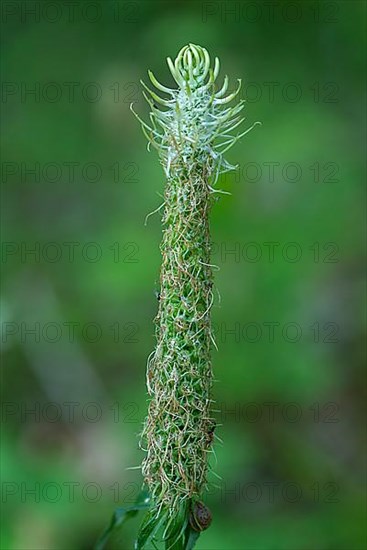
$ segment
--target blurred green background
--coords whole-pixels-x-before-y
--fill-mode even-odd
[[[140,471],[126,468],[139,465],[143,455],[136,441],[146,409],[145,362],[153,347],[160,260],[159,245],[161,234],[159,213],[144,226],[144,217],[160,205],[165,180],[155,152],[147,153],[146,141],[128,107],[131,101],[142,116],[147,114],[138,83],[149,67],[163,83],[172,83],[164,60],[189,42],[200,44],[222,60],[221,76],[242,77],[248,126],[258,119],[264,122],[231,150],[227,158],[240,166],[237,172],[223,176],[219,186],[233,194],[219,199],[212,212],[213,260],[220,268],[215,279],[222,300],[212,310],[219,351],[213,351],[219,441],[216,447],[218,479],[205,499],[214,514],[213,526],[199,539],[198,550],[355,550],[365,548],[364,452],[363,305],[364,120],[365,2],[103,2],[2,2],[2,138],[3,150],[2,177],[2,494],[2,549],[90,549],[117,506],[132,502],[141,484]],[[133,521],[111,541],[110,549],[131,549],[139,521]]]

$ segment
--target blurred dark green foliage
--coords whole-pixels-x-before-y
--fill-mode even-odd
[[[98,2],[103,15],[94,23],[79,14],[69,21],[62,1],[62,18],[52,23],[44,17],[3,15],[2,80],[9,84],[2,106],[3,165],[7,162],[2,182],[3,294],[3,369],[2,482],[9,483],[4,491],[2,549],[89,549],[108,521],[114,508],[128,499],[140,483],[139,470],[125,470],[141,461],[136,439],[146,410],[145,362],[154,345],[153,318],[157,310],[160,228],[159,215],[150,218],[146,228],[143,218],[160,204],[165,179],[154,152],[148,154],[145,141],[128,107],[131,99],[140,113],[147,112],[137,86],[150,67],[162,82],[170,81],[162,60],[188,42],[198,43],[220,58],[230,77],[241,75],[251,97],[247,106],[248,125],[259,119],[263,124],[230,151],[229,160],[240,165],[240,172],[222,178],[221,186],[233,195],[219,200],[212,214],[213,260],[221,268],[215,277],[222,304],[213,311],[219,351],[213,354],[218,407],[237,414],[219,414],[217,434],[225,441],[216,448],[222,490],[213,491],[207,499],[215,520],[199,541],[199,550],[355,550],[365,548],[363,480],[363,421],[366,398],[363,383],[363,226],[363,173],[365,24],[365,2],[298,2],[302,17],[291,23],[283,11],[288,2],[280,2],[272,22],[265,2],[252,2],[259,10],[243,12],[246,2]],[[36,163],[62,166],[59,181],[21,174]],[[65,415],[53,423],[49,421],[57,409],[42,409],[46,404],[78,401],[74,422]],[[23,333],[38,322],[41,328],[52,322],[63,328],[61,339],[52,343],[52,326],[47,337]],[[138,523],[134,519],[110,548],[130,549]],[[98,83],[103,93],[98,101],[87,101],[80,91],[89,83]],[[81,170],[88,163],[98,163],[103,175],[94,183]],[[81,418],[81,408],[94,401],[103,409],[102,419],[92,423],[93,407]],[[103,335],[94,343],[93,330],[83,335],[81,327],[96,322]],[[40,97],[22,95],[22,85],[40,88]],[[63,257],[53,263],[42,256],[61,248]],[[40,254],[22,257],[22,247],[34,248],[39,242]],[[52,91],[49,82],[61,87],[62,97],[51,102]],[[103,490],[94,503],[93,486],[83,495],[87,483]],[[75,243],[75,257],[69,262],[67,243]],[[65,83],[75,83],[75,96],[70,100]],[[42,413],[28,414],[22,408],[34,408],[39,402]],[[78,163],[71,179],[65,163]],[[31,7],[32,2],[3,2],[3,7],[25,4]],[[303,333],[295,343],[291,323]],[[268,254],[270,242],[276,243],[273,262]],[[71,343],[67,328],[78,322]],[[294,410],[301,410],[300,420],[289,421]],[[268,337],[269,323],[274,323],[274,342]],[[99,261],[90,261],[96,249],[103,252]],[[276,403],[274,421],[269,417],[270,403]],[[70,482],[75,482],[75,499],[70,498]],[[274,163],[274,182],[269,175],[269,163]],[[34,488],[40,499],[23,493]],[[237,16],[224,11],[237,5]],[[288,260],[301,249],[299,261]],[[269,483],[273,483],[274,499],[269,497]],[[86,243],[98,243],[88,249],[81,252]]]

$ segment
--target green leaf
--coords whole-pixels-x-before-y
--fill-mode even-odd
[[[189,520],[192,503],[184,503],[175,517],[171,519],[165,530],[166,535],[165,540],[165,550],[193,550],[194,547],[200,535],[200,532],[193,529]]]
[[[188,524],[189,516],[189,509],[187,503],[183,503],[180,508],[176,516],[169,519],[164,533],[165,549],[168,550],[182,550],[185,537],[185,532],[187,528]]]
[[[139,531],[137,539],[135,543],[135,550],[143,550],[149,542],[152,542],[152,540],[162,526],[167,516],[166,511],[157,516],[156,510],[150,510],[145,517]]]
[[[189,526],[188,532],[187,533],[188,537],[185,543],[185,545],[184,550],[192,550],[194,547],[200,535],[200,532],[195,531]]]
[[[150,505],[150,498],[148,493],[145,489],[139,493],[139,494],[135,502],[132,506],[126,507],[117,508],[113,514],[110,523],[104,531],[96,543],[94,550],[103,550],[111,535],[114,530],[120,527],[129,519],[137,515],[139,511],[148,509]]]

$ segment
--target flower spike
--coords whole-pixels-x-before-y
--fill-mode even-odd
[[[156,319],[156,348],[148,358],[146,383],[150,399],[148,412],[141,436],[141,447],[146,453],[142,465],[142,474],[150,495],[150,507],[141,527],[135,547],[143,550],[156,544],[159,532],[167,550],[192,548],[199,534],[211,524],[211,513],[201,501],[202,494],[208,486],[207,475],[211,467],[209,460],[215,454],[212,447],[215,426],[212,393],[214,379],[211,362],[211,349],[216,346],[211,325],[211,310],[215,297],[213,289],[213,271],[219,268],[211,262],[211,243],[209,215],[212,204],[220,195],[229,193],[215,188],[220,175],[236,168],[227,161],[224,154],[258,123],[241,132],[239,128],[243,122],[244,100],[238,99],[233,106],[228,105],[240,95],[241,79],[235,92],[228,93],[229,80],[226,75],[221,86],[216,84],[220,71],[220,61],[216,57],[213,64],[206,49],[192,43],[182,48],[174,60],[167,58],[168,68],[176,84],[171,88],[160,83],[150,70],[148,74],[153,90],[142,82],[144,96],[150,108],[148,124],[130,107],[139,122],[148,141],[148,148],[156,148],[166,179],[164,202],[156,211],[162,209],[163,237],[161,246],[162,258],[158,312]]]

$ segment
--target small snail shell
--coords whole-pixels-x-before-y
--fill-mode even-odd
[[[210,525],[212,521],[212,516],[211,512],[208,507],[206,507],[202,501],[196,501],[193,505],[192,509],[190,513],[189,520],[191,527],[196,531],[203,531],[207,529]]]

